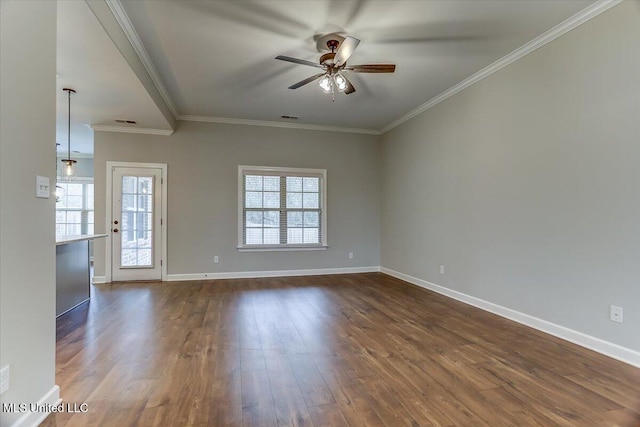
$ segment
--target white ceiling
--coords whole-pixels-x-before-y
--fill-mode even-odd
[[[170,129],[169,125],[116,47],[85,2],[74,0],[59,0],[58,4],[57,57],[57,127],[56,142],[61,144],[58,148],[59,152],[67,153],[68,105],[68,97],[62,88],[69,87],[77,91],[71,98],[71,150],[83,153],[93,153],[93,130],[87,125],[118,125],[113,119],[132,119],[138,121],[138,127],[160,129]]]
[[[239,119],[282,122],[281,115],[301,116],[297,123],[378,131],[448,89],[592,4],[594,0],[539,0],[401,1],[395,0],[237,1],[121,0],[120,4],[143,46],[166,94],[166,102],[179,118]],[[170,125],[86,4],[78,1],[61,1],[59,11],[59,115],[58,140],[66,141],[66,99],[61,89],[67,83],[79,91],[72,101],[73,134],[87,131],[85,123],[115,125],[113,118],[136,119],[140,128],[170,129]],[[275,56],[283,54],[316,62],[320,58],[313,36],[340,30],[363,41],[350,59],[349,64],[396,63],[395,74],[349,74],[357,92],[347,96],[339,94],[334,102],[313,83],[296,90],[286,89],[292,84],[317,73],[319,69],[275,60]]]

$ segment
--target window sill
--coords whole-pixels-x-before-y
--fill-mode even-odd
[[[285,247],[279,246],[252,247],[247,247],[241,246],[237,247],[239,252],[280,252],[303,251],[323,251],[328,248],[327,244],[322,246],[289,246]]]

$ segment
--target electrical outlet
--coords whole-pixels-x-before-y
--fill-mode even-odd
[[[351,259],[355,258],[354,257],[354,256],[353,252],[349,252],[348,254],[348,258]]]
[[[444,275],[445,273],[445,269],[444,265],[440,265],[440,274]]]
[[[219,256],[214,256],[214,263],[219,263]]]
[[[623,308],[612,305],[610,307],[610,320],[611,320],[618,323],[623,323]]]
[[[8,390],[9,389],[10,379],[10,369],[9,364],[1,369],[0,370],[0,394],[2,394]]]

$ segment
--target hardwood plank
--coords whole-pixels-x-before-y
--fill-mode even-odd
[[[359,394],[367,398],[377,415],[386,425],[399,426],[410,426],[427,425],[425,424],[420,424],[411,416],[394,395],[394,392],[380,378],[373,376],[359,378],[355,380]]]
[[[628,377],[613,377],[600,375],[592,373],[590,374],[577,374],[565,376],[569,380],[605,398],[640,414],[640,378],[630,382]]]
[[[521,401],[525,402],[533,408],[559,425],[600,425],[605,418],[604,412],[600,412],[583,403],[582,396],[579,392],[575,394],[568,394],[557,391],[552,385],[547,383],[534,373],[523,370],[515,366],[496,361],[491,363],[482,363],[482,368],[491,373],[497,378],[504,381],[502,387]]]
[[[545,427],[555,424],[554,420],[535,410],[531,405],[526,402],[522,402],[502,388],[494,388],[480,391],[481,394],[496,405],[504,409],[521,423],[521,425]]]
[[[255,370],[251,371],[246,371],[241,373],[242,407],[242,413],[243,425],[248,426],[273,426],[277,425],[275,409],[268,378],[266,371]]]
[[[314,425],[320,427],[342,427],[348,425],[346,420],[338,404],[332,404],[319,407],[313,407],[309,408],[309,413]]]
[[[355,382],[350,378],[344,377],[340,377],[334,373],[326,372],[323,376],[330,385],[331,389],[341,413],[349,426],[383,426],[385,425],[376,413],[368,400],[360,393]],[[325,407],[333,411],[334,406],[331,404],[309,408],[318,411],[322,411]]]
[[[42,426],[275,426],[279,425],[424,426],[607,426],[640,427],[640,370],[562,340],[379,273],[349,275],[203,281],[175,283],[121,283],[93,287],[93,300],[57,320],[56,382],[66,403],[88,403],[88,414],[52,413]]]
[[[286,350],[270,350],[264,350],[266,366],[271,386],[283,388],[290,387],[294,387],[298,386],[298,381],[289,361],[289,360]]]
[[[274,402],[277,421],[279,426],[311,426],[313,425],[304,400],[299,388],[300,387],[272,387],[271,390]]]
[[[290,354],[288,357],[302,394],[308,407],[318,406],[336,403],[332,394],[326,384],[321,374],[312,358],[308,356]]]

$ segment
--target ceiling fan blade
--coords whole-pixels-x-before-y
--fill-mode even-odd
[[[296,89],[307,84],[316,80],[325,75],[327,73],[321,73],[319,74],[318,74],[303,80],[293,85],[289,86],[289,89]]]
[[[345,90],[344,91],[345,94],[347,95],[352,93],[356,91],[355,87],[353,85],[349,79],[342,73],[342,77],[344,78],[347,85]]]
[[[287,56],[280,55],[275,58],[275,59],[293,63],[310,66],[323,69],[325,68],[323,65],[309,61],[296,58],[289,57]]]
[[[348,36],[342,41],[334,58],[334,64],[339,65],[345,64],[352,54],[360,42],[358,39]]]
[[[361,73],[391,73],[395,72],[396,64],[365,64],[363,65],[355,65],[344,68],[350,71]]]

